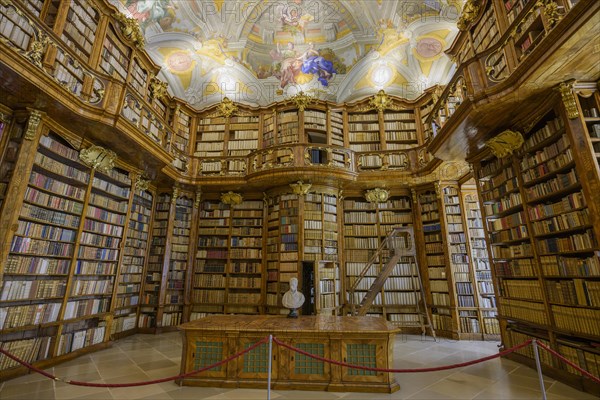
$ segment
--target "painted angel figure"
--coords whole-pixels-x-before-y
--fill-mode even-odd
[[[301,9],[298,7],[290,7],[286,4],[281,11],[281,15],[280,19],[282,23],[283,30],[288,32],[294,36],[300,36],[304,39],[304,29],[307,23],[314,20],[313,16],[309,14],[303,14]]]
[[[332,62],[321,56],[318,51],[314,49],[314,44],[309,42],[309,47],[300,58],[302,61],[301,72],[307,74],[312,74],[317,75],[320,83],[324,86],[328,86],[330,80],[336,72]]]

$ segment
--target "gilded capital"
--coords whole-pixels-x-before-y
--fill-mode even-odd
[[[499,158],[503,158],[511,155],[514,151],[519,149],[523,145],[524,141],[523,137],[521,133],[509,130],[505,130],[485,143],[485,146],[489,148],[493,155]]]
[[[178,198],[180,193],[180,190],[177,186],[173,187],[173,191],[171,201],[172,204],[176,204]]]
[[[39,124],[41,121],[42,113],[37,110],[32,110],[28,120],[26,131],[24,135],[24,139],[29,140],[34,140]]]
[[[138,176],[134,183],[135,187],[135,189],[141,192],[142,191],[148,190],[150,182],[150,180],[144,179],[140,176]]]
[[[200,205],[202,197],[202,193],[200,189],[199,191],[196,192],[195,197],[194,204],[194,208],[198,209]]]
[[[579,113],[575,97],[573,93],[573,82],[565,83],[567,82],[562,82],[558,87],[564,105],[569,119],[574,119],[578,117]]]

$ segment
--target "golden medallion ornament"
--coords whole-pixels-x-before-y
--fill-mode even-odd
[[[493,155],[499,158],[504,158],[511,155],[514,151],[519,149],[523,145],[524,141],[523,136],[518,132],[509,130],[505,130],[493,138],[489,140],[484,145],[489,148]]]
[[[238,107],[227,97],[224,97],[220,104],[217,107],[220,113],[223,117],[227,118],[231,116],[238,111]]]
[[[380,188],[375,188],[371,190],[367,190],[364,195],[366,200],[371,203],[382,203],[387,201],[389,197],[389,190],[384,189]]]
[[[231,191],[230,191],[226,193],[222,193],[220,198],[222,203],[232,205],[237,205],[242,203],[243,199],[242,195],[238,193],[235,193]]]
[[[301,180],[300,180],[295,183],[292,183],[288,185],[292,188],[292,193],[299,195],[306,195],[309,191],[312,186],[313,185],[309,183],[305,183]]]
[[[91,168],[106,173],[110,171],[114,166],[117,157],[116,153],[111,150],[95,145],[93,145],[88,148],[81,150],[79,156],[82,162]]]

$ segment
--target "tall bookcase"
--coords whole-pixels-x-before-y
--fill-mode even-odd
[[[413,225],[412,203],[409,194],[396,194],[381,202],[370,202],[360,197],[349,196],[343,200],[344,214],[343,228],[344,236],[345,286],[346,290],[353,285],[386,236],[396,227],[409,226]],[[417,320],[418,315],[414,314],[414,309],[407,313],[405,305],[417,305],[416,296],[420,288],[416,266],[412,260],[401,258],[386,281],[381,291],[376,297],[368,314],[382,316],[392,322],[401,322]],[[376,263],[368,270],[365,276],[359,283],[352,300],[353,304],[359,304],[383,267],[384,259],[378,259]],[[345,293],[346,301],[350,301],[349,293]]]
[[[117,337],[136,332],[138,313],[145,281],[144,271],[148,257],[154,195],[150,192],[145,190],[135,191],[131,209],[124,249],[124,253],[120,267],[120,271],[113,311],[114,319],[111,331],[112,337]]]
[[[159,193],[155,201],[154,216],[152,228],[152,235],[149,254],[145,272],[145,278],[143,287],[142,300],[140,303],[138,326],[143,331],[153,331],[159,326],[157,325],[160,303],[161,287],[166,278],[163,274],[164,267],[167,248],[167,240],[169,225],[169,213],[172,194],[166,193]]]
[[[578,122],[571,122],[565,127],[565,114],[558,108],[547,111],[525,134],[525,143],[516,155],[503,159],[484,157],[476,166],[486,220],[485,226],[492,246],[492,258],[499,300],[499,315],[503,343],[507,348],[529,337],[539,338],[587,370],[598,369],[598,353],[594,346],[600,337],[600,315],[596,293],[599,286],[600,269],[599,246],[589,209],[592,194],[587,192],[588,182],[582,184],[579,159],[593,156],[574,152],[573,131]],[[574,370],[546,357],[542,360],[553,373],[559,374],[580,385],[587,386],[590,382],[577,377]],[[532,363],[532,352],[522,351],[515,358]]]
[[[470,271],[474,284],[474,289],[479,310],[479,313],[481,329],[484,339],[498,339],[500,334],[499,323],[497,317],[496,301],[486,238],[483,227],[483,221],[478,194],[474,183],[474,179],[471,178],[469,182],[462,185],[460,190],[464,209],[464,218],[466,222],[465,228],[467,232],[468,242],[468,246],[470,249],[470,263],[471,267]]]
[[[87,167],[79,159],[79,152],[53,131],[40,138],[24,191],[16,228],[12,237],[2,279],[2,296],[0,300],[0,325],[2,329],[2,346],[29,361],[37,363],[55,358],[71,357],[91,348],[105,344],[109,337],[118,271],[121,246],[131,202],[131,181],[126,173],[115,169],[105,172]],[[7,374],[17,364],[4,357],[0,361],[2,373]]]

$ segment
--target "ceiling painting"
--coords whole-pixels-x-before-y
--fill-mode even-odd
[[[187,101],[195,107],[202,108],[220,101],[224,95],[251,105],[264,105],[285,99],[301,91],[329,100],[344,102],[375,94],[379,90],[410,99],[418,97],[428,86],[446,84],[454,65],[444,52],[457,35],[456,22],[461,1],[338,0],[110,0],[126,15],[137,19],[146,39],[146,49],[154,61],[162,67],[159,77],[168,82],[170,93]]]

